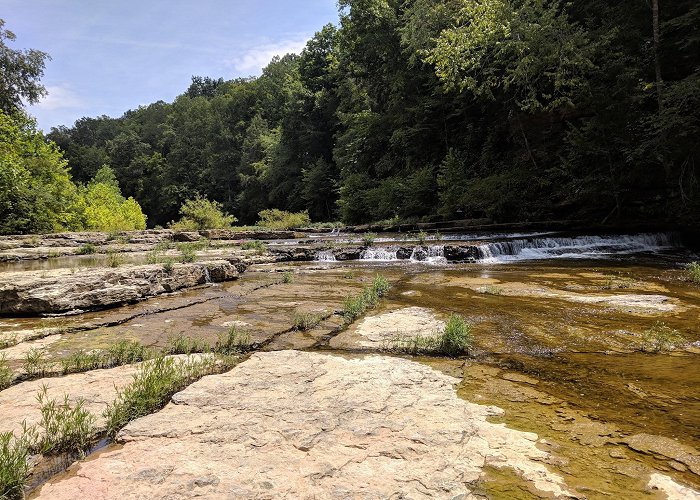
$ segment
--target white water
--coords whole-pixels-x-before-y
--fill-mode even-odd
[[[674,235],[661,233],[644,233],[635,235],[562,237],[517,239],[479,245],[480,262],[489,263],[494,263],[525,260],[536,260],[562,258],[604,258],[616,255],[649,252],[657,252],[678,247]]]
[[[315,260],[321,262],[336,262],[336,259],[334,254],[330,251],[318,251],[315,257]]]
[[[204,267],[204,271],[205,283],[209,284],[211,283],[211,279],[209,271],[210,270],[206,267]]]
[[[444,245],[432,245],[427,247],[414,247],[413,251],[410,258],[411,262],[420,262],[430,264],[446,264],[447,260],[444,255]]]
[[[366,249],[361,252],[360,257],[361,260],[370,261],[392,261],[399,260],[397,256],[397,249],[392,250],[387,248],[379,247],[377,248],[373,247]]]

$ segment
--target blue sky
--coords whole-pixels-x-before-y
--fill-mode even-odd
[[[70,125],[80,117],[101,115],[120,116],[124,111],[159,100],[171,101],[188,87],[192,75],[231,78],[261,74],[260,70],[274,55],[300,51],[308,39],[325,24],[338,20],[336,0],[0,0],[0,16],[17,36],[12,48],[32,48],[48,52],[53,59],[47,62],[43,83],[50,93],[42,102],[27,109],[36,118],[40,128],[48,132],[51,126]]]

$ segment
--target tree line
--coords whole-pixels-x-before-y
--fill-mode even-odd
[[[340,24],[323,26],[300,54],[274,58],[258,77],[229,80],[198,76],[172,104],[161,101],[126,112],[121,118],[81,118],[73,126],[54,128],[48,136],[64,153],[76,182],[87,183],[104,164],[112,168],[124,194],[138,201],[152,226],[175,219],[183,202],[198,195],[216,201],[243,223],[254,223],[260,211],[273,208],[297,212],[306,210],[314,221],[342,220],[348,224],[385,220],[480,219],[502,222],[573,219],[594,222],[662,222],[691,224],[700,221],[700,189],[697,164],[700,129],[700,4],[694,0],[669,2],[634,0],[565,2],[554,0],[339,0]]]

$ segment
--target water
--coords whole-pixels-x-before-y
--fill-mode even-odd
[[[484,263],[495,263],[525,260],[562,259],[570,258],[579,259],[598,259],[618,255],[624,255],[649,252],[655,253],[680,248],[677,235],[666,233],[643,233],[635,235],[557,237],[517,239],[483,244],[479,246],[480,261]]]
[[[381,247],[369,247],[361,252],[360,259],[364,261],[394,261],[399,260],[397,253],[398,250],[389,248]]]
[[[425,247],[414,247],[413,251],[410,258],[411,262],[418,262],[430,264],[446,264],[447,260],[444,255],[444,245],[432,245]]]
[[[318,251],[315,257],[315,261],[324,262],[336,262],[336,259],[334,254],[330,251],[320,251],[319,253]]]

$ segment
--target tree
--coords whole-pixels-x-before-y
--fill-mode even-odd
[[[44,52],[32,49],[24,50],[12,49],[5,43],[15,41],[16,37],[14,33],[4,28],[6,22],[0,18],[0,110],[7,114],[12,114],[22,109],[22,99],[31,104],[38,102],[40,98],[46,95],[46,89],[38,82],[43,75],[46,60],[51,58]]]

